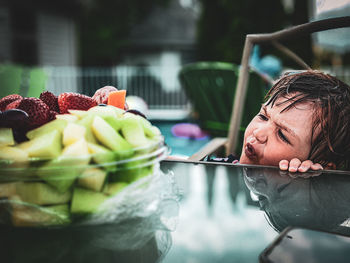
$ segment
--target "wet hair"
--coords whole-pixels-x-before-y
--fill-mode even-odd
[[[284,75],[275,83],[266,96],[266,105],[274,105],[279,98],[286,98],[277,105],[288,104],[281,112],[286,111],[302,103],[309,102],[313,103],[314,109],[311,137],[311,148],[308,159],[321,164],[324,168],[329,163],[334,163],[338,169],[350,170],[350,88],[347,84],[328,74],[313,70],[303,71],[288,73]]]

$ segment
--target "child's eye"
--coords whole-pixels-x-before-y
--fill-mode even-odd
[[[259,115],[258,113],[258,117],[263,120],[266,121],[269,119],[264,115],[260,113]]]
[[[279,128],[278,132],[278,136],[284,141],[289,144],[290,144],[289,140],[287,138]]]

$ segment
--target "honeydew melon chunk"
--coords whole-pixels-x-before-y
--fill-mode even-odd
[[[77,117],[79,118],[77,119],[81,119],[89,115],[88,111],[84,110],[80,110],[68,109],[68,112],[73,115]]]
[[[123,122],[122,123],[122,118],[117,118],[109,116],[105,117],[104,118],[104,119],[115,131],[119,132],[120,128],[121,129]]]
[[[103,190],[103,194],[104,193],[110,196],[114,195],[118,193],[122,190],[127,186],[128,186],[128,183],[124,182],[108,182],[110,183],[106,184]]]
[[[95,136],[101,144],[112,150],[123,154],[124,155],[130,156],[132,153],[132,145],[129,143],[116,131],[103,119],[99,116],[95,116],[95,117],[92,124],[92,130]]]
[[[35,138],[52,131],[54,130],[58,130],[59,132],[63,132],[64,129],[68,123],[67,120],[59,119],[55,119],[35,129],[31,130],[26,133],[26,137],[31,140],[31,139]]]
[[[123,116],[124,110],[110,105],[105,105],[107,106],[97,106],[93,107],[88,110],[89,113],[93,113],[103,118],[110,116],[115,118],[119,118]]]
[[[130,183],[139,179],[146,176],[151,175],[153,171],[153,166],[137,167],[134,166],[132,169],[130,166],[130,169],[126,168],[119,171],[117,171],[110,175],[109,180],[111,182],[123,182]]]
[[[71,213],[74,214],[86,214],[93,213],[97,212],[101,204],[108,199],[108,196],[100,192],[96,192],[91,190],[84,189],[79,187],[75,187],[77,188],[74,188],[71,205]]]
[[[39,226],[60,225],[67,224],[71,222],[70,220],[69,205],[67,204],[48,206],[43,207],[39,206],[33,206],[25,205],[18,203],[13,203],[12,206],[12,213],[11,211],[12,219],[12,224],[15,226],[27,227],[34,226]]]
[[[82,138],[74,143],[64,148],[61,155],[55,159],[45,164],[36,170],[36,174],[60,192],[65,192],[71,187],[78,176],[84,171],[85,167],[90,161],[91,156],[90,155],[87,147],[87,143],[84,138]]]
[[[102,146],[97,144],[92,143],[88,143],[88,149],[90,154],[92,155],[92,159],[95,163],[100,164],[114,162],[116,159],[115,153],[105,147]]]
[[[62,138],[61,133],[57,130],[53,130],[48,133],[46,133],[29,141],[19,144],[16,146],[25,151],[26,151],[29,157],[50,158],[55,158],[59,156],[61,154],[62,146],[61,142]]]
[[[95,116],[91,114],[90,114],[85,117],[81,119],[76,122],[79,125],[81,125],[85,127],[86,128],[85,137],[87,141],[88,142],[95,143],[96,145],[97,141],[92,131],[91,127],[93,120]]]
[[[83,137],[81,138],[75,142],[69,145],[64,147],[62,151],[62,157],[66,157],[73,156],[75,157],[86,156],[86,163],[79,163],[80,165],[87,164],[89,163],[90,157],[87,141]]]
[[[78,119],[78,117],[74,115],[70,114],[57,114],[56,117],[56,119],[65,120],[68,122],[76,122]]]
[[[49,162],[45,164],[36,170],[36,175],[44,180],[58,191],[62,193],[66,192],[73,184],[76,179],[84,170],[86,165],[89,161],[90,157],[86,155],[82,156],[61,156],[56,159]]]
[[[39,182],[19,182],[16,186],[16,193],[23,202],[32,203],[30,204],[46,205],[63,204],[67,203],[71,200],[72,196],[72,191],[67,191],[63,193],[59,192],[58,190],[51,186],[45,183]]]
[[[15,143],[12,130],[11,128],[0,128],[0,146],[5,146],[14,145]]]
[[[161,136],[161,131],[157,127],[153,125],[146,119],[141,116],[127,112],[124,114],[125,118],[128,117],[138,119],[144,130],[145,135],[150,138],[157,137]]]
[[[150,144],[149,140],[146,137],[142,126],[139,119],[134,117],[129,116],[125,116],[122,120],[121,132],[126,141],[135,147],[139,147],[146,146]]]
[[[67,146],[72,144],[79,140],[80,139],[85,137],[86,129],[84,126],[76,124],[77,123],[68,123],[68,125],[64,128],[63,133],[63,145]]]
[[[0,147],[0,159],[5,160],[11,160],[15,162],[24,162],[28,161],[29,156],[27,152],[17,147],[9,146],[2,146],[4,147]]]
[[[101,191],[107,175],[107,172],[101,169],[93,167],[89,168],[87,168],[81,175],[78,180],[78,185],[84,188],[99,192]]]

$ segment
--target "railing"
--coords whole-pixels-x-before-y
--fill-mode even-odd
[[[47,89],[56,94],[69,91],[78,92],[91,96],[100,88],[107,85],[115,86],[119,89],[123,89],[127,90],[127,95],[134,95],[143,98],[147,103],[150,110],[179,110],[189,112],[190,106],[184,92],[181,88],[177,78],[179,67],[143,67],[117,66],[119,67],[99,68],[60,67],[45,67],[44,69],[48,76],[47,85]]]

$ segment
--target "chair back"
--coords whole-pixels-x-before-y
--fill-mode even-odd
[[[197,62],[183,66],[179,74],[180,83],[192,105],[193,110],[197,118],[202,129],[206,131],[213,137],[225,137],[228,135],[229,123],[231,117],[231,113],[237,82],[239,69],[237,65],[231,63],[221,62]],[[266,83],[256,72],[250,71],[249,75],[250,81],[250,85],[248,89],[248,95],[244,104],[244,117],[242,123],[239,128],[241,141],[243,139],[244,131],[251,118],[259,111],[261,102],[267,92]]]
[[[299,56],[289,49],[278,42],[281,41],[299,39],[297,38],[313,33],[337,28],[350,27],[350,16],[332,18],[311,22],[296,26],[272,33],[262,34],[250,34],[246,36],[238,79],[236,91],[234,96],[234,100],[233,104],[227,143],[226,144],[226,155],[235,152],[240,142],[240,127],[243,119],[246,117],[244,113],[245,109],[245,101],[248,94],[250,78],[249,60],[250,58],[251,52],[255,44],[271,44],[286,55],[293,59],[303,69],[311,69]]]

